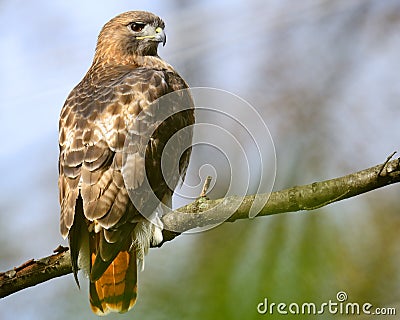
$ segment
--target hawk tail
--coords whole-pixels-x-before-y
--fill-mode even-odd
[[[135,304],[137,297],[137,267],[136,254],[135,250],[130,251],[121,251],[118,254],[100,277],[94,281],[90,281],[90,303],[93,312],[98,315],[105,315],[111,312],[115,312],[124,313],[131,309]],[[96,259],[95,253],[91,253],[91,265],[93,265]]]

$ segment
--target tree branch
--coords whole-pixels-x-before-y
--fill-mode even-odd
[[[67,248],[60,246],[54,250],[55,254],[49,256],[38,260],[31,259],[24,263],[20,266],[8,271],[0,273],[0,298],[2,298],[16,292],[49,280],[58,277],[71,273],[72,273],[71,261],[69,252]]]
[[[182,232],[199,227],[203,227],[225,222],[233,222],[239,219],[248,219],[251,208],[255,202],[264,204],[257,216],[262,216],[306,210],[313,210],[335,202],[359,195],[366,192],[392,184],[400,182],[400,159],[391,160],[392,154],[384,163],[361,171],[338,178],[290,188],[268,194],[254,195],[243,197],[231,197],[214,200],[207,199],[204,195],[206,191],[195,202],[165,215],[162,219],[164,224],[163,241],[159,246],[168,241],[172,240]],[[70,256],[68,248],[60,247],[55,250],[55,254],[38,260],[30,260],[20,266],[8,271],[0,273],[0,298],[4,297],[23,289],[72,272]]]

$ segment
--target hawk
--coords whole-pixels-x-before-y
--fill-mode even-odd
[[[163,205],[170,207],[172,195],[179,181],[183,181],[189,160],[192,130],[182,130],[194,124],[193,102],[187,84],[175,70],[158,56],[157,50],[160,43],[165,44],[164,22],[157,15],[142,11],[130,11],[117,16],[104,25],[99,35],[92,65],[82,80],[70,93],[62,109],[59,124],[59,197],[61,209],[60,228],[63,237],[68,238],[75,281],[79,284],[77,274],[79,267],[87,271],[90,281],[89,290],[91,308],[95,314],[104,315],[110,312],[125,312],[132,308],[137,299],[137,271],[143,263],[144,256],[151,245],[156,245],[162,241],[161,225],[148,218],[163,212]],[[162,167],[162,156],[176,163],[177,170]],[[172,147],[165,151],[167,142],[181,131]],[[160,99],[172,95],[166,102],[157,103]]]

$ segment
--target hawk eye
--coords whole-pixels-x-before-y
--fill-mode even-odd
[[[135,32],[139,32],[143,30],[146,24],[145,23],[137,22],[132,22],[130,25],[131,30]]]

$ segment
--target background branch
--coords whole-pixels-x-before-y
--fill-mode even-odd
[[[203,196],[192,203],[175,211],[170,212],[162,218],[164,225],[164,240],[159,246],[168,241],[172,240],[182,232],[197,228],[225,222],[233,222],[239,219],[249,219],[249,213],[255,200],[265,204],[257,216],[264,216],[282,213],[316,209],[338,201],[359,195],[366,192],[392,184],[400,182],[400,159],[390,161],[387,160],[382,164],[351,174],[338,178],[290,188],[268,194],[256,195],[251,195],[244,197],[230,197],[214,200],[210,200]],[[37,260],[31,259],[20,266],[8,271],[0,273],[0,298],[4,297],[23,289],[72,272],[70,258],[68,249],[60,246],[50,256]]]

